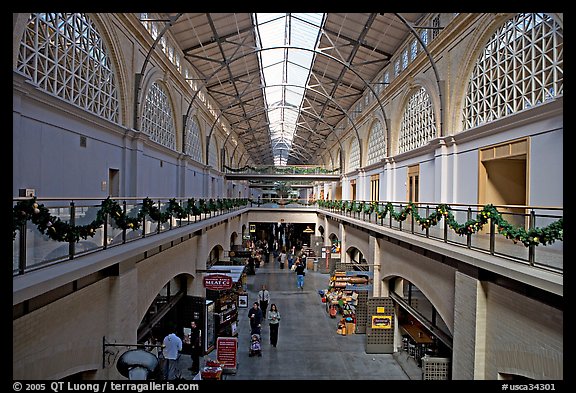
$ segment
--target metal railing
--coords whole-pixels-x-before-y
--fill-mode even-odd
[[[240,168],[235,168],[224,166],[224,172],[230,174],[253,174],[282,175],[290,174],[291,175],[337,175],[341,174],[340,168],[334,169],[330,167],[317,165],[301,165],[279,166],[270,165],[250,166],[247,165]]]
[[[175,201],[182,209],[191,207],[189,198],[167,198],[163,197],[145,198],[153,204],[145,206],[145,199],[135,198],[107,198],[121,207],[117,218],[121,216],[138,221],[133,229],[120,227],[114,218],[109,213],[103,214],[103,225],[97,226],[92,225],[102,215],[103,199],[85,198],[77,198],[64,200],[60,198],[35,198],[36,206],[32,212],[26,211],[30,216],[44,214],[39,227],[30,219],[16,229],[13,241],[13,275],[17,275],[98,251],[121,245],[139,239],[151,236],[217,216],[245,207],[248,202],[244,199],[194,199],[195,209],[184,217],[179,218],[175,215],[169,215],[166,221],[155,219],[150,215],[142,214],[143,210],[155,212],[166,215],[168,208],[175,210],[171,203]],[[86,232],[93,228],[88,237],[66,241],[61,241],[67,234],[58,235],[57,231],[65,227],[70,228],[87,228]],[[13,198],[13,207],[22,202],[30,202],[32,198]],[[64,223],[59,228],[56,222]],[[229,201],[240,202],[223,204]]]
[[[352,201],[342,200],[335,206],[321,208],[346,217],[350,217],[400,231],[460,246],[469,249],[508,259],[555,272],[563,272],[563,240],[561,236],[550,244],[538,244],[532,240],[527,247],[521,240],[508,238],[501,233],[494,219],[488,219],[486,224],[480,230],[459,234],[449,225],[446,215],[434,225],[421,226],[415,215],[422,217],[432,217],[444,204],[426,202],[412,203],[416,208],[415,214],[409,213],[397,220],[392,213],[378,214],[391,206],[397,215],[406,210],[410,202]],[[504,220],[516,229],[528,233],[539,233],[538,229],[544,229],[551,225],[557,226],[558,221],[563,219],[563,207],[526,206],[522,205],[490,205],[496,209]],[[478,216],[482,214],[486,205],[449,203],[451,217],[459,224],[473,223]]]
[[[449,227],[447,218],[441,219],[434,225],[423,227],[415,217],[429,217],[443,204],[415,202],[415,214],[407,214],[404,219],[396,220],[393,214],[377,214],[390,207],[398,214],[407,208],[408,202],[356,201],[339,201],[339,207],[327,207],[320,201],[291,198],[249,198],[242,200],[244,204],[231,207],[215,200],[209,209],[205,204],[204,211],[196,211],[181,218],[172,215],[165,223],[144,214],[137,229],[122,228],[106,213],[104,224],[96,228],[92,234],[81,240],[59,241],[48,233],[49,229],[42,231],[30,219],[16,230],[13,242],[13,275],[18,275],[50,265],[154,235],[243,208],[309,208],[325,210],[344,217],[350,217],[414,235],[420,236],[557,272],[563,273],[563,239],[557,239],[550,244],[532,244],[525,246],[522,242],[509,239],[500,233],[493,220],[489,220],[482,230],[461,235]],[[85,226],[93,223],[102,207],[102,200],[91,198],[77,198],[64,200],[60,198],[38,198],[37,203],[47,210],[46,214],[72,226]],[[528,231],[538,228],[545,228],[563,219],[563,208],[509,205],[495,206],[503,219],[517,227]],[[483,206],[471,204],[449,204],[451,216],[458,223],[470,222],[483,211]],[[140,198],[110,198],[120,205],[122,214],[126,217],[137,218],[144,208],[144,200]],[[180,206],[189,208],[190,198],[150,198],[159,212],[166,212],[174,200]],[[14,206],[31,198],[16,198],[12,201]]]

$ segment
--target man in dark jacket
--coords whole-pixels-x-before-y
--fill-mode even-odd
[[[195,321],[191,321],[191,332],[190,336],[191,352],[192,365],[189,369],[193,374],[197,374],[199,371],[200,363],[199,359],[202,352],[201,330],[197,325]]]
[[[261,334],[261,324],[263,315],[258,302],[254,302],[253,307],[249,310],[248,315],[248,317],[250,321],[251,330],[251,334]]]

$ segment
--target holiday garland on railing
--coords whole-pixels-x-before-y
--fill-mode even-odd
[[[257,204],[259,206],[265,203],[274,203],[283,206],[290,204],[297,204],[305,206],[309,206],[313,205],[317,202],[315,201],[306,201],[299,199],[294,198],[288,199],[280,199],[278,198],[274,199],[270,199],[266,198],[262,200],[254,200],[249,198],[248,201],[249,202],[253,204]]]
[[[557,240],[563,240],[563,218],[543,228],[534,228],[527,230],[523,227],[516,227],[507,222],[492,204],[486,205],[480,210],[475,219],[471,219],[460,225],[454,217],[449,206],[445,204],[439,204],[428,217],[423,217],[418,214],[417,207],[414,203],[410,202],[397,213],[391,202],[386,203],[382,209],[377,202],[370,202],[318,200],[318,206],[348,212],[363,212],[367,214],[376,213],[379,219],[384,219],[388,213],[395,220],[400,222],[405,220],[410,214],[423,230],[437,225],[443,217],[447,224],[456,234],[464,236],[476,233],[482,229],[489,219],[493,220],[499,233],[515,243],[520,242],[526,246],[543,244],[544,245],[551,244]]]
[[[287,166],[280,167],[278,166],[273,166],[261,167],[259,168],[247,165],[241,168],[233,168],[225,165],[224,168],[226,170],[235,173],[244,172],[248,170],[253,172],[264,173],[295,174],[328,174],[338,172],[340,172],[340,168],[330,170],[320,167],[309,167]]]
[[[186,203],[186,207],[181,206],[174,198],[170,199],[164,212],[149,198],[145,198],[142,203],[142,207],[136,215],[125,214],[121,205],[116,201],[109,198],[101,202],[101,207],[96,214],[96,219],[86,225],[72,225],[55,216],[50,215],[49,209],[42,204],[38,204],[35,197],[27,200],[19,201],[13,208],[13,239],[15,239],[17,230],[21,228],[29,221],[36,225],[39,231],[54,240],[64,242],[77,242],[81,239],[86,239],[95,235],[98,228],[104,225],[106,215],[112,220],[112,224],[123,230],[131,229],[135,230],[140,228],[146,216],[159,223],[166,223],[173,217],[180,219],[198,215],[246,205],[247,199],[238,198],[232,199],[209,199],[207,203],[203,198],[196,202],[195,198],[189,198]]]

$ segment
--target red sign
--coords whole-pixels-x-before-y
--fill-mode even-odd
[[[235,337],[218,337],[216,345],[217,351],[217,359],[220,364],[223,365],[223,369],[237,369],[237,343],[238,339]]]
[[[203,284],[206,289],[215,290],[226,290],[232,288],[233,280],[232,282],[232,277],[222,274],[209,274],[204,276]]]

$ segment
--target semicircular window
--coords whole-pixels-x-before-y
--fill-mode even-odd
[[[424,87],[420,87],[409,99],[402,117],[399,141],[399,153],[407,152],[425,145],[431,140],[436,137],[436,128],[432,103],[429,95]]]
[[[83,109],[115,123],[119,123],[119,105],[114,75],[105,44],[91,19],[83,13],[31,13],[20,44],[17,63],[17,70],[30,77],[33,83],[42,89]]]
[[[154,82],[148,90],[143,110],[142,121],[142,130],[145,134],[149,135],[152,140],[168,148],[175,150],[176,145],[175,140],[175,127],[170,103],[165,89],[158,83]]]
[[[539,13],[520,14],[509,20],[494,33],[477,60],[469,81],[463,107],[463,130],[470,129],[525,109],[540,105],[563,94],[563,30],[550,16]]]

